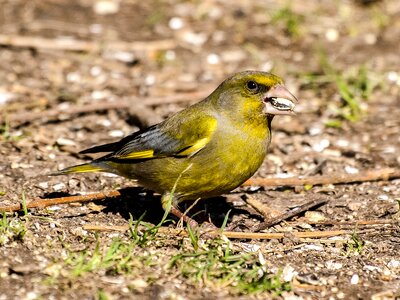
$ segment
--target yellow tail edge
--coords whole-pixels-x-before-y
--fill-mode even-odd
[[[52,176],[63,175],[73,173],[84,173],[93,172],[104,171],[104,169],[98,166],[95,166],[88,163],[89,164],[84,164],[68,167],[57,172],[55,172],[48,175]]]

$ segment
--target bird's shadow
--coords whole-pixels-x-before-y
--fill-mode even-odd
[[[99,201],[95,201],[95,203],[105,206],[102,212],[107,213],[118,214],[128,221],[132,217],[134,221],[140,218],[145,222],[157,224],[162,220],[164,213],[161,204],[161,197],[143,189],[138,187],[123,188],[119,190],[120,196]],[[216,227],[221,227],[229,210],[228,225],[232,220],[233,214],[248,213],[248,212],[239,208],[235,208],[231,203],[227,202],[225,197],[221,196],[198,201],[188,212],[188,216],[192,217],[200,224],[204,222],[212,222]],[[185,212],[193,203],[193,201],[185,201],[179,204],[180,211]],[[177,221],[177,218],[170,215],[168,219]]]

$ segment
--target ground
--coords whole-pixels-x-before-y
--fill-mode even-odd
[[[274,118],[271,151],[255,177],[268,178],[346,174],[357,176],[371,170],[399,170],[400,160],[400,61],[398,50],[400,31],[400,4],[397,0],[377,1],[176,1],[47,0],[43,1],[2,0],[0,16],[0,104],[1,118],[0,207],[40,198],[52,198],[120,189],[122,196],[86,203],[78,203],[4,214],[0,226],[0,299],[65,299],[69,298],[128,299],[278,298],[297,299],[393,299],[400,296],[399,224],[400,178],[339,184],[269,187],[242,187],[223,197],[200,201],[191,213],[202,212],[194,217],[201,222],[209,219],[219,227],[230,210],[228,223],[239,222],[238,231],[247,231],[262,220],[262,216],[245,202],[246,198],[256,199],[276,211],[285,212],[312,199],[328,199],[327,203],[269,228],[264,232],[285,232],[284,238],[267,240],[239,239],[183,237],[164,229],[177,227],[177,219],[169,218],[158,232],[145,229],[160,222],[163,215],[158,196],[142,190],[129,180],[105,174],[96,174],[49,177],[45,175],[63,167],[87,161],[90,157],[76,153],[95,144],[110,142],[160,120],[205,96],[225,78],[234,72],[251,69],[274,72],[285,78],[287,87],[300,99],[297,116]],[[348,234],[322,238],[297,238],[295,232],[346,230]],[[131,226],[129,231],[91,231],[84,225],[103,226]],[[73,41],[74,50],[66,47],[65,40]]]

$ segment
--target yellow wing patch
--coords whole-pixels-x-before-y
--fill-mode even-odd
[[[154,150],[144,150],[146,151],[132,152],[125,155],[120,156],[116,156],[116,158],[121,159],[141,159],[152,158],[154,155]]]
[[[203,138],[197,141],[196,143],[189,147],[178,153],[178,156],[191,156],[195,154],[200,150],[209,142],[210,138],[211,137],[206,137],[208,138]]]
[[[209,118],[205,123],[206,127],[205,125],[203,129],[204,130],[201,135],[206,137],[199,138],[198,140],[197,140],[191,145],[186,148],[182,149],[178,154],[177,152],[177,156],[192,156],[194,155],[208,144],[211,139],[214,132],[217,126],[217,120],[213,118]]]

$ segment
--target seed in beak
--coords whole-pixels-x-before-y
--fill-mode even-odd
[[[271,103],[276,109],[284,111],[291,111],[294,109],[295,105],[292,101],[285,98],[279,98],[281,97],[274,98],[276,97],[271,97],[270,100]]]
[[[294,111],[295,106],[298,101],[296,97],[292,94],[281,84],[277,84],[270,89],[264,96],[264,102],[265,104],[264,113],[268,114],[277,115],[291,115],[295,114]]]

